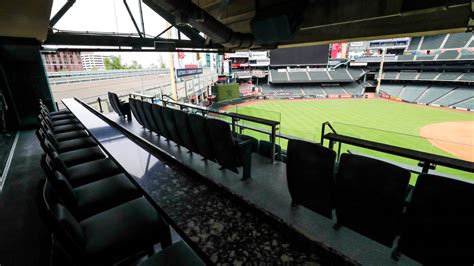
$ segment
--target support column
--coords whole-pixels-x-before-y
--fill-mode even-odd
[[[172,52],[168,52],[168,59],[169,75],[171,83],[172,98],[176,101],[178,100],[177,91],[176,78],[175,74],[174,57],[174,53]],[[168,39],[172,39],[171,33],[171,29],[169,29],[166,35]],[[167,21],[166,26],[167,28],[171,26]]]

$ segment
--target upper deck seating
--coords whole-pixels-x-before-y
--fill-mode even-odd
[[[417,50],[421,40],[421,37],[412,37],[409,44],[407,48],[407,50]]]
[[[328,74],[331,76],[332,80],[349,81],[353,80],[352,79],[348,72],[347,73],[346,69],[337,69],[333,71],[328,71]]]
[[[446,37],[446,35],[442,34],[438,35],[424,36],[423,41],[420,48],[422,50],[429,50],[440,49],[441,45]]]
[[[443,47],[443,49],[463,48],[471,39],[472,35],[473,34],[469,32],[466,32],[462,33],[453,33],[449,35]]]
[[[122,117],[126,117],[130,120],[131,118],[130,107],[129,103],[124,102],[119,99],[116,93],[108,92],[108,98],[110,105],[111,103],[112,108],[118,115]]]
[[[399,229],[399,224],[404,205],[404,200],[410,177],[409,171],[394,165],[374,159],[357,155],[349,154],[343,154],[340,159],[337,173],[335,181],[335,205],[337,217],[337,225],[345,226],[370,238],[387,246],[391,247]]]
[[[333,187],[334,169],[336,154],[333,150],[329,149],[317,144],[304,141],[291,139],[288,143],[287,158],[286,164],[288,188],[294,205],[299,204],[320,214],[330,218],[332,217],[333,203]]]
[[[449,265],[470,265],[474,260],[474,241],[472,240],[474,219],[474,185],[469,183],[448,178],[426,174],[422,174],[418,178],[410,203],[407,209],[402,228],[398,247],[398,251],[426,265],[440,264]]]
[[[288,80],[286,69],[284,71],[272,70],[270,70],[271,79],[270,82],[276,83],[283,82],[287,82]]]
[[[291,82],[305,82],[309,81],[309,79],[306,71],[304,70],[300,70],[302,71],[292,71],[288,72],[290,79]]]
[[[474,82],[474,72],[467,72],[469,73],[464,73],[459,79],[459,80],[464,81],[470,81]]]
[[[437,72],[421,72],[418,77],[417,79],[420,80],[433,80],[441,73]]]
[[[328,71],[308,71],[309,75],[312,81],[319,81],[323,82],[325,81],[329,81],[331,80],[328,74]]]
[[[436,80],[443,81],[450,81],[455,80],[463,73],[457,72],[443,72],[438,76]]]
[[[403,80],[413,80],[417,77],[419,73],[417,72],[400,72],[399,75],[398,79]]]
[[[399,73],[400,72],[384,72],[382,77],[384,78],[382,79],[397,79],[397,77]]]

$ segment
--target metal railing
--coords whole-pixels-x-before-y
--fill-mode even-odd
[[[323,145],[325,140],[329,140],[329,148],[333,149],[334,144],[338,143],[338,158],[341,153],[341,145],[342,143],[367,149],[375,151],[398,156],[419,161],[418,166],[422,168],[420,173],[427,173],[431,170],[434,170],[438,164],[439,165],[458,170],[474,173],[474,163],[467,161],[434,154],[400,147],[382,143],[344,135],[336,133],[333,126],[328,122],[322,123],[321,141],[321,145]],[[330,133],[326,127],[328,127],[331,131]],[[410,168],[409,170],[413,172]]]
[[[164,107],[168,105],[168,104],[176,106],[182,110],[185,109],[191,109],[195,111],[200,112],[203,116],[205,115],[212,114],[227,117],[231,119],[231,131],[237,133],[235,128],[240,127],[240,133],[242,129],[247,129],[256,131],[262,133],[269,134],[270,138],[271,148],[271,160],[272,164],[275,161],[276,145],[277,132],[279,129],[280,122],[272,120],[260,118],[252,116],[223,111],[205,107],[192,104],[182,103],[165,99],[169,95],[163,95],[161,101]],[[270,127],[270,132],[263,130],[248,126],[239,125],[238,121],[242,120],[259,124]]]

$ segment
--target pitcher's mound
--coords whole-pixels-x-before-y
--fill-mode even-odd
[[[419,132],[420,136],[427,138],[434,146],[455,156],[463,160],[474,162],[474,121],[459,121],[455,122],[447,122],[432,124],[423,127]]]

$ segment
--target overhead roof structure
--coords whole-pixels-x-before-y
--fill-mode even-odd
[[[0,12],[0,35],[5,36],[34,38],[45,44],[73,46],[77,45],[94,47],[115,46],[119,49],[172,51],[185,48],[201,50],[212,49],[216,51],[231,51],[245,49],[269,49],[288,46],[321,44],[337,42],[438,34],[450,32],[460,32],[471,31],[474,26],[474,0],[381,0],[368,2],[357,0],[194,0],[143,0],[144,3],[190,40],[168,39],[159,36],[151,37],[143,34],[127,5],[127,0],[122,1],[129,11],[130,17],[124,19],[132,19],[137,32],[127,35],[84,32],[56,31],[53,27],[70,8],[74,8],[75,0],[67,0],[63,7],[54,16],[50,16],[52,0],[35,1],[28,0],[27,3],[15,1],[2,1]]]

